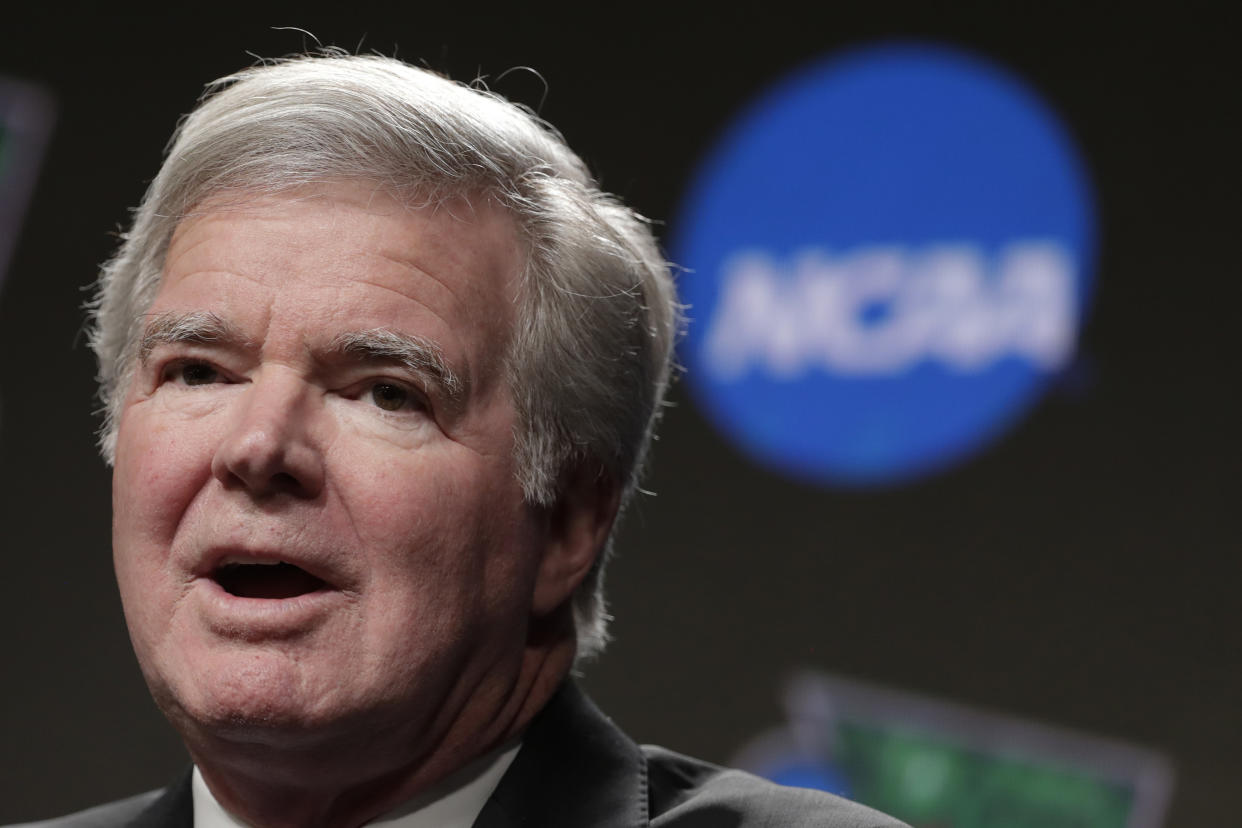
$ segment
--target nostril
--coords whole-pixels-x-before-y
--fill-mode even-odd
[[[271,480],[273,488],[278,490],[285,491],[297,490],[302,488],[302,484],[293,474],[286,472],[278,472],[273,475]]]
[[[301,498],[316,497],[323,483],[324,468],[321,447],[315,435],[315,409],[309,406],[304,382],[299,379],[296,383],[282,374],[265,383],[256,381],[239,402],[231,426],[216,449],[212,464],[213,474],[227,488],[241,488],[255,497],[286,495]]]
[[[291,440],[283,444],[265,445],[226,443],[219,448],[212,464],[213,475],[229,489],[243,489],[256,498],[279,494],[303,498],[314,498],[322,484],[322,459],[315,448],[305,443]]]

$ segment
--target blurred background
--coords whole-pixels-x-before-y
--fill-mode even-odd
[[[0,609],[7,666],[0,701],[0,822],[47,817],[167,783],[187,759],[148,697],[130,651],[109,562],[109,475],[93,449],[93,365],[81,333],[84,292],[157,168],[168,134],[208,81],[254,61],[315,46],[294,25],[342,48],[396,54],[527,103],[558,127],[610,189],[655,221],[681,276],[692,325],[680,355],[689,373],[674,389],[643,496],[628,515],[608,581],[616,640],[583,679],[596,701],[636,738],[792,781],[842,790],[926,826],[1195,826],[1235,824],[1242,809],[1242,625],[1239,611],[1238,444],[1237,324],[1239,147],[1238,12],[1170,6],[1158,12],[896,3],[807,8],[778,2],[736,11],[676,6],[531,10],[485,3],[431,8],[313,3],[143,10],[47,4],[0,11],[0,423]],[[851,344],[816,337],[830,319],[854,323]],[[896,341],[898,357],[874,364],[865,357]]]

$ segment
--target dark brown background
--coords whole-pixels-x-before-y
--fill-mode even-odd
[[[989,55],[1029,80],[1064,117],[1087,159],[1098,195],[1101,235],[1098,288],[1077,369],[1007,439],[954,471],[911,487],[863,494],[815,489],[778,478],[750,464],[713,432],[681,390],[666,421],[647,487],[657,492],[630,515],[610,581],[617,641],[585,680],[599,702],[637,737],[723,761],[752,733],[779,720],[778,691],[789,670],[812,666],[1146,745],[1170,755],[1179,776],[1168,826],[1238,825],[1242,805],[1242,631],[1239,624],[1238,439],[1237,327],[1240,26],[1212,7],[1137,15],[1029,3],[1023,11],[874,3],[806,13],[778,1],[744,12],[590,5],[554,12],[464,3],[369,12],[358,4],[130,11],[52,4],[0,11],[0,73],[44,84],[59,99],[59,120],[0,301],[0,549],[0,607],[6,668],[0,681],[0,822],[47,816],[162,784],[186,761],[177,741],[148,700],[127,641],[109,566],[107,472],[92,450],[92,362],[80,336],[82,292],[159,162],[162,146],[178,115],[191,108],[204,82],[251,62],[246,50],[269,56],[300,50],[305,38],[270,26],[301,25],[330,43],[398,54],[464,78],[535,66],[551,86],[542,109],[615,192],[655,219],[669,221],[696,160],[742,103],[788,71],[832,50],[890,37],[931,38]],[[513,72],[494,88],[536,106],[544,90],[530,75]]]

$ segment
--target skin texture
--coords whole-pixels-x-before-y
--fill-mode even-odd
[[[280,196],[238,195],[205,204],[178,227],[158,294],[147,317],[148,345],[130,385],[120,420],[113,488],[115,565],[134,648],[154,698],[183,736],[214,794],[234,814],[255,825],[358,825],[384,812],[485,752],[516,737],[570,669],[574,646],[569,597],[589,569],[615,517],[615,488],[594,474],[574,474],[561,505],[548,511],[527,506],[516,481],[513,454],[514,408],[502,371],[524,251],[510,216],[483,198],[412,210],[365,182],[334,182]],[[286,599],[235,597],[214,576],[226,562],[291,562],[326,583],[315,592]],[[435,373],[372,354],[342,351],[341,337],[379,331],[405,338],[436,354],[461,384],[454,394]],[[185,323],[170,336],[170,320]]]

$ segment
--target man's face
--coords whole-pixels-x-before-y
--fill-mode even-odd
[[[369,185],[334,183],[285,196],[212,203],[180,226],[169,249],[162,284],[145,322],[143,352],[120,418],[114,481],[114,556],[124,605],[137,655],[158,702],[180,727],[243,740],[307,733],[395,731],[413,745],[443,733],[468,699],[498,697],[519,668],[546,526],[524,503],[513,468],[514,411],[502,368],[523,252],[511,219],[494,205],[451,202],[436,210],[406,208]]]

